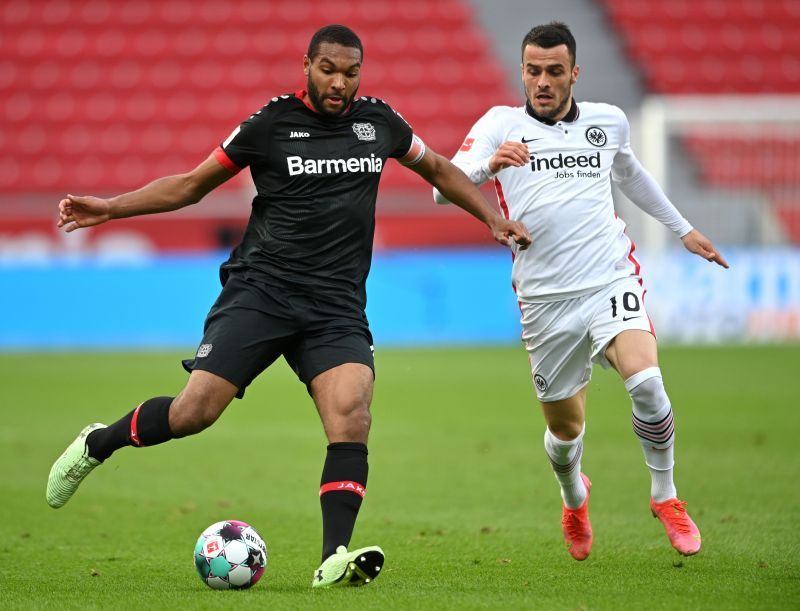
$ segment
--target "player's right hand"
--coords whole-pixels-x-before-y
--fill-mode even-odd
[[[57,226],[69,232],[79,228],[92,226],[100,224],[110,219],[110,204],[108,200],[90,196],[80,196],[69,195],[59,202],[59,218]]]
[[[508,167],[522,167],[529,163],[530,159],[530,153],[528,147],[520,141],[506,141],[496,150],[489,160],[488,164],[490,171],[494,174]]]

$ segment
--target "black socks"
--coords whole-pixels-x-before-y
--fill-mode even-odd
[[[323,527],[322,561],[335,553],[338,546],[349,544],[365,491],[368,473],[367,447],[364,443],[346,442],[329,443],[321,479],[320,496]],[[173,397],[157,397],[147,400],[135,409],[106,428],[96,430],[89,434],[86,440],[89,456],[103,462],[119,448],[127,446],[139,447],[156,445],[181,436],[173,434],[169,426],[169,411]]]
[[[169,428],[169,409],[174,397],[156,397],[143,402],[140,406],[106,428],[96,430],[89,434],[86,440],[89,456],[102,462],[118,449],[125,446],[147,446],[156,445],[177,437]]]
[[[368,473],[367,448],[365,444],[349,442],[338,442],[329,444],[321,480],[320,497],[323,522],[323,540],[322,561],[334,554],[338,546],[349,544],[365,491]]]

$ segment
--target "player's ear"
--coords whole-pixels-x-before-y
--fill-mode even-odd
[[[580,71],[580,67],[579,65],[575,65],[572,71],[571,82],[572,86],[573,85],[577,82]]]
[[[310,75],[309,74],[310,67],[311,63],[311,59],[306,55],[304,55],[303,60],[303,71],[306,76]]]

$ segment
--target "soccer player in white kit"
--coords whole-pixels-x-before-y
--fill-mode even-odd
[[[685,220],[631,151],[628,119],[618,107],[602,103],[575,102],[571,91],[579,76],[575,40],[566,24],[555,22],[533,28],[522,42],[522,79],[528,102],[522,107],[493,106],[473,127],[453,160],[476,185],[493,180],[504,216],[524,223],[533,238],[530,248],[516,252],[511,276],[522,314],[523,340],[530,357],[533,380],[547,425],[543,441],[563,497],[562,528],[568,552],[577,560],[586,559],[592,547],[592,530],[588,515],[589,479],[581,472],[586,394],[593,362],[618,371],[632,400],[633,430],[640,440],[651,475],[650,509],[662,522],[672,546],[684,556],[699,552],[702,536],[677,495],[673,479],[674,418],[658,364],[655,332],[645,309],[643,284],[633,242],[625,233],[625,223],[614,213],[611,180],[639,207],[671,229],[689,251],[727,268],[727,263],[710,241]],[[433,191],[436,202],[447,203],[440,193]]]

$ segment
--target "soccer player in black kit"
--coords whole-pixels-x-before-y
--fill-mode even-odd
[[[151,446],[199,432],[213,424],[235,396],[241,398],[249,383],[282,354],[312,396],[329,442],[321,479],[320,496],[323,526],[322,565],[315,571],[311,586],[362,585],[375,579],[384,562],[383,550],[376,546],[347,550],[368,480],[367,446],[374,375],[372,340],[365,312],[365,283],[370,268],[378,184],[383,166],[390,156],[419,174],[452,201],[488,225],[496,241],[526,248],[531,238],[522,224],[502,218],[459,169],[427,147],[392,108],[377,98],[356,97],[364,49],[356,33],[341,25],[328,25],[314,33],[303,61],[307,90],[276,97],[242,123],[205,161],[189,173],[161,178],[136,191],[108,199],[69,195],[59,203],[59,226],[69,231],[114,219],[174,210],[194,203],[249,165],[257,191],[245,236],[221,268],[222,289],[205,322],[204,335],[194,358],[182,363],[190,374],[187,384],[176,397],[152,397],[111,425],[93,424],[85,427],[50,469],[46,502],[58,509],[69,500],[88,473],[123,446]]]

